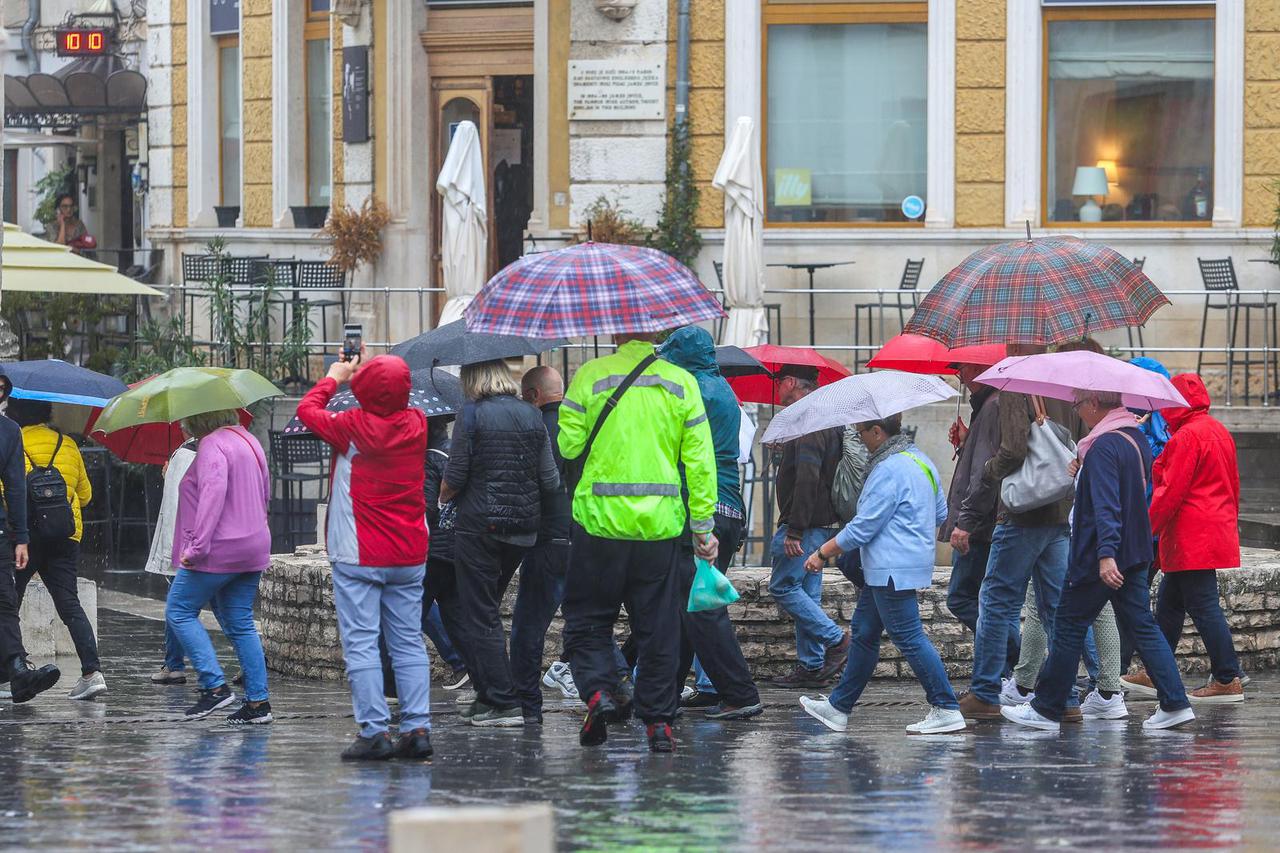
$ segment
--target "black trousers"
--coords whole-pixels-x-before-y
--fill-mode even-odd
[[[22,640],[19,617],[20,599],[16,588],[15,575],[14,547],[9,537],[0,529],[0,681],[7,680],[9,664],[13,658],[26,655]]]
[[[637,643],[639,672],[635,686],[634,705],[637,716],[645,723],[673,722],[677,708],[677,682],[680,648],[680,621],[679,580],[684,562],[682,545],[685,537],[654,541],[616,540],[593,536],[574,525],[563,612],[565,620],[565,647],[580,697],[587,702],[598,691],[613,693],[620,682],[612,633],[622,605],[626,605],[633,637]]]
[[[688,612],[687,603],[696,569],[692,547],[685,547],[683,553],[680,593],[682,623],[680,664],[676,683],[677,697],[683,682],[688,675],[695,653],[724,704],[737,708],[759,704],[760,698],[749,667],[742,652],[726,606],[707,611]],[[716,565],[723,572],[729,567],[742,537],[743,521],[716,514],[714,533],[720,545]]]
[[[488,535],[455,531],[455,563],[460,625],[465,650],[464,658],[481,702],[499,710],[506,710],[521,705],[515,693],[505,633],[500,613],[503,596],[527,548],[499,541]],[[446,630],[451,630],[447,619]]]
[[[27,585],[37,572],[53,600],[57,614],[69,631],[81,663],[82,675],[88,675],[100,670],[97,645],[92,626],[78,599],[77,576],[80,543],[71,539],[53,540],[41,540],[33,538],[29,546],[29,564],[27,570],[16,573],[16,597],[20,607]]]

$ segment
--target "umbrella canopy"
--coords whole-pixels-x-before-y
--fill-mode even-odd
[[[195,415],[220,410],[244,408],[264,398],[280,395],[281,391],[268,380],[252,370],[211,367],[179,367],[141,383],[116,397],[107,404],[97,420],[96,427],[106,433],[148,423],[171,423]]]
[[[1006,347],[1002,344],[986,345],[949,349],[935,340],[918,335],[900,334],[889,340],[867,364],[870,368],[902,370],[906,372],[941,375],[954,375],[959,371],[951,365],[958,364],[967,364],[990,367],[1006,357]]]
[[[420,410],[430,418],[456,414],[463,406],[463,395],[459,379],[446,371],[436,368],[412,371],[409,406]],[[360,407],[351,389],[344,389],[333,395],[325,409],[330,412],[340,412]],[[295,414],[283,430],[290,437],[312,434]]]
[[[1099,331],[1142,324],[1160,307],[1170,302],[1142,271],[1123,256],[1104,245],[1064,235],[999,244],[977,251],[948,273],[927,293],[903,331],[930,337],[950,347],[998,343],[1049,346]]]
[[[1187,406],[1185,398],[1163,375],[1106,355],[1085,351],[1074,351],[1007,358],[979,376],[976,381],[999,389],[1072,401],[1076,390],[1118,393],[1126,407],[1147,411],[1157,411],[1164,408]]]
[[[843,365],[809,348],[765,344],[749,348],[743,351],[758,360],[767,370],[769,374],[738,376],[730,379],[730,384],[741,403],[776,404],[776,380],[773,375],[786,366],[809,366],[817,369],[819,386],[826,385],[850,375],[850,371]]]
[[[85,432],[96,442],[105,447],[124,462],[164,465],[186,439],[178,423],[147,423],[107,433],[95,427],[102,410],[95,408],[85,427]],[[244,409],[238,409],[241,426],[247,427],[253,422],[253,415]]]
[[[444,286],[448,297],[440,318],[441,325],[460,319],[466,307],[485,282],[488,256],[487,235],[487,202],[484,181],[484,168],[479,137],[475,124],[463,120],[456,129],[435,186],[442,197],[441,261]]]
[[[761,440],[763,444],[781,443],[828,428],[881,419],[923,405],[956,397],[959,393],[939,377],[895,371],[879,371],[848,377],[817,390],[782,410],[772,419]]]
[[[588,242],[549,252],[527,255],[509,265],[491,279],[465,312],[468,331],[547,338],[567,338],[624,333],[650,333],[691,325],[724,316],[720,303],[685,265],[659,250],[640,247]]]
[[[724,216],[725,226],[723,276],[725,303],[729,311],[722,335],[722,343],[745,347],[761,344],[768,338],[768,327],[763,301],[765,288],[762,231],[763,211],[760,197],[761,175],[758,146],[752,118],[739,117],[712,180],[712,185],[724,194]]]
[[[739,347],[731,345],[716,346],[715,353],[715,359],[722,375],[726,377],[734,377],[754,375],[769,375],[769,370],[760,361]]]
[[[5,223],[0,280],[5,291],[118,295],[163,296],[161,292],[119,274],[114,267],[75,254],[66,246],[42,240],[25,233],[16,225]]]
[[[439,365],[465,365],[500,359],[534,355],[568,344],[566,339],[550,339],[468,332],[464,320],[459,319],[421,334],[393,347],[390,353],[404,359],[413,370],[424,369]]]
[[[127,390],[126,384],[116,378],[56,359],[41,359],[0,364],[0,370],[8,377],[13,387],[12,396],[16,398],[90,406],[104,406],[110,399]]]

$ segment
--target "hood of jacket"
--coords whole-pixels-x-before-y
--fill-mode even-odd
[[[1208,412],[1211,406],[1211,398],[1200,376],[1193,373],[1184,373],[1172,377],[1171,382],[1189,403],[1189,407],[1176,407],[1163,409],[1161,413],[1168,423],[1171,430],[1176,432],[1195,415]]]
[[[715,359],[715,343],[709,332],[699,326],[688,326],[676,330],[662,345],[659,352],[662,358],[696,375],[703,374],[712,374],[719,375],[719,369]]]
[[[351,379],[351,390],[363,409],[373,414],[385,417],[407,408],[411,386],[411,373],[406,361],[396,356],[382,355],[374,358],[359,368]]]

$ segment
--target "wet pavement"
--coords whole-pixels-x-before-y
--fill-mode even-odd
[[[1280,823],[1280,674],[1256,674],[1244,706],[1205,708],[1192,729],[1148,735],[1138,725],[1154,704],[1132,701],[1130,720],[1069,726],[1060,736],[989,722],[963,735],[907,738],[902,728],[925,714],[921,691],[914,682],[876,682],[844,735],[832,733],[800,711],[793,691],[765,691],[766,715],[752,722],[723,724],[686,718],[677,729],[678,753],[651,757],[638,724],[613,730],[605,748],[584,751],[575,742],[579,713],[549,694],[545,726],[520,730],[482,730],[461,726],[451,694],[434,690],[436,758],[432,764],[343,765],[336,756],[355,732],[344,686],[272,679],[275,725],[247,731],[225,729],[215,718],[187,724],[175,718],[191,700],[193,687],[153,687],[146,678],[159,664],[162,623],[105,609],[99,617],[110,692],[100,702],[81,704],[65,700],[76,665],[63,660],[65,676],[53,691],[22,707],[0,703],[0,846],[51,849],[379,849],[386,845],[387,813],[400,807],[551,801],[561,850],[742,850],[763,849],[1031,847],[1273,847]]]

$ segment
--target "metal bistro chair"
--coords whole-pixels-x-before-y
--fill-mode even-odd
[[[113,490],[112,470],[115,463],[109,451],[104,447],[93,445],[85,445],[80,450],[92,491],[93,498],[88,505],[82,508],[82,525],[86,535],[93,529],[101,529],[102,556],[109,558],[115,555],[114,527],[111,498]]]
[[[1280,354],[1276,349],[1278,328],[1276,303],[1267,298],[1257,301],[1242,301],[1238,292],[1239,286],[1232,258],[1210,259],[1197,258],[1204,288],[1206,292],[1197,362],[1197,373],[1201,373],[1204,366],[1225,366],[1227,370],[1227,405],[1231,403],[1231,389],[1236,365],[1244,368],[1244,396],[1246,406],[1251,401],[1250,370],[1253,365],[1265,365],[1270,372],[1271,389],[1263,389],[1264,397],[1280,386],[1280,377],[1276,374],[1280,366]],[[1207,362],[1204,351],[1207,332],[1208,313],[1211,308],[1226,311],[1227,359],[1223,362]],[[1263,312],[1263,346],[1270,349],[1260,359],[1249,352],[1252,314],[1255,309]],[[1241,309],[1245,313],[1244,346],[1246,351],[1241,359],[1235,355]],[[1222,296],[1222,302],[1213,302],[1215,296]]]
[[[1138,344],[1136,355],[1145,356],[1145,343],[1143,337],[1143,326],[1140,325],[1136,327],[1136,336]],[[1128,341],[1131,358],[1134,354],[1135,327],[1127,327]],[[1131,261],[1135,267],[1141,271],[1144,269],[1146,256],[1139,258],[1135,258]]]
[[[768,328],[768,342],[781,344],[781,303],[764,303],[763,307],[766,313],[766,321]],[[713,265],[721,292],[720,299],[722,306],[727,314],[726,297],[723,275],[723,263],[719,261],[713,261]],[[723,337],[723,329],[727,318],[722,318],[717,321],[714,336],[717,341],[721,341]]]
[[[314,435],[288,436],[282,431],[270,431],[269,438],[274,483],[281,485],[283,525],[281,533],[290,552],[297,548],[300,537],[309,537],[315,533],[315,515],[305,512],[305,491],[308,483],[317,483],[317,498],[324,499],[328,477],[329,454],[323,441]],[[296,484],[297,490],[296,497],[293,490]]]
[[[195,301],[197,294],[190,293],[190,288],[197,285],[206,286],[219,275],[219,257],[209,254],[182,253],[183,298],[183,311],[189,322],[188,333],[195,337]]]
[[[855,305],[854,340],[855,347],[861,346],[861,311],[866,310],[867,345],[877,343],[874,326],[875,312],[888,308],[897,310],[899,317],[899,329],[905,326],[908,297],[913,312],[918,305],[918,287],[924,262],[922,258],[918,260],[907,259],[893,303],[887,300]],[[864,362],[869,360],[869,356],[864,354],[861,349],[855,349],[854,363],[856,373]]]
[[[119,565],[120,551],[128,529],[140,529],[143,533],[148,546],[154,533],[156,513],[152,511],[152,474],[159,474],[156,466],[132,466],[112,459],[109,463],[117,466],[114,476],[116,491],[112,522],[114,526],[114,552],[115,564]],[[136,495],[140,489],[142,498],[141,507],[137,504]],[[131,506],[134,512],[126,511]],[[136,511],[141,508],[141,515]]]

